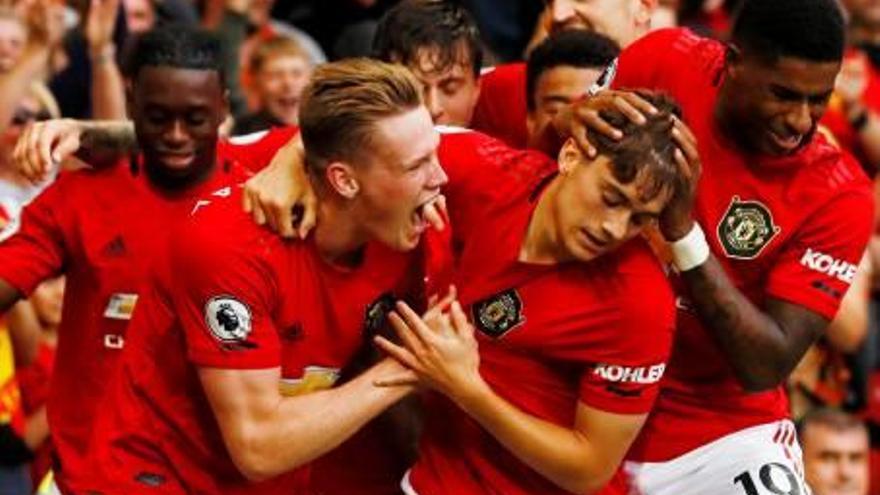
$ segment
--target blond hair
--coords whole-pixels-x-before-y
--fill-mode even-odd
[[[301,132],[306,151],[306,163],[309,171],[320,176],[331,161],[343,161],[354,164],[365,158],[365,153],[372,152],[374,125],[380,120],[407,112],[422,105],[422,98],[419,83],[406,67],[364,58],[357,58],[321,65],[316,69],[310,82],[303,92],[299,118]]]
[[[259,73],[267,62],[272,59],[278,57],[285,56],[302,58],[311,66],[311,61],[309,55],[301,45],[292,38],[285,36],[276,35],[259,41],[255,47],[248,63],[248,70],[251,74],[255,74]]]

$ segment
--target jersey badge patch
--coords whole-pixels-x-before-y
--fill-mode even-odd
[[[205,321],[213,336],[223,344],[243,344],[246,340],[251,331],[251,312],[247,305],[231,296],[225,295],[211,298],[205,305]]]
[[[774,224],[771,212],[764,204],[758,201],[742,201],[739,196],[734,196],[728,209],[718,224],[717,233],[720,242],[729,258],[747,260],[756,258],[770,241],[781,231],[780,227]]]
[[[105,318],[120,320],[130,320],[133,314],[138,298],[138,294],[120,293],[114,293],[110,298],[103,314]]]
[[[366,308],[364,319],[364,331],[366,335],[377,335],[385,324],[387,320],[387,314],[394,309],[395,299],[394,294],[387,292],[381,295]]]
[[[513,288],[476,302],[472,306],[472,317],[478,329],[483,333],[493,338],[500,338],[514,328],[523,323],[525,319],[522,313],[523,307],[519,294]]]

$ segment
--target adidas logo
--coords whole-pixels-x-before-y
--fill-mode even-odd
[[[109,257],[117,257],[124,256],[127,252],[124,240],[121,235],[117,235],[114,239],[105,245],[102,251],[102,255]]]

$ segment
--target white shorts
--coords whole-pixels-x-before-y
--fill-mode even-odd
[[[631,486],[630,495],[809,495],[810,491],[804,480],[802,454],[793,423],[789,419],[752,427],[730,434],[669,461],[653,463],[624,462],[624,470]]]

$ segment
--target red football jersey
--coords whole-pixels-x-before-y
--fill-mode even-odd
[[[703,166],[695,212],[713,252],[737,287],[759,308],[769,296],[799,305],[830,319],[834,317],[842,297],[851,282],[871,231],[873,204],[870,183],[855,162],[847,158],[817,134],[810,143],[789,157],[750,156],[738,150],[716,127],[713,113],[723,72],[724,45],[682,29],[668,29],[649,34],[623,52],[614,84],[619,87],[661,89],[681,103],[685,120],[696,135]],[[635,461],[666,461],[729,433],[788,416],[788,402],[782,387],[760,393],[748,393],[740,386],[723,352],[718,348],[684,297],[680,297],[676,338],[668,372],[655,409],[630,455]]]
[[[481,76],[481,90],[471,123],[471,127],[500,139],[510,146],[522,150],[528,145],[527,112],[526,64],[522,62],[500,65],[489,69]]]
[[[64,271],[67,275],[62,321],[58,333],[57,359],[47,402],[48,418],[58,459],[56,478],[61,487],[76,486],[76,479],[85,474],[84,463],[98,410],[98,405],[124,344],[126,329],[150,269],[153,256],[165,247],[168,231],[177,220],[186,217],[198,196],[233,177],[243,178],[243,169],[272,154],[256,145],[243,147],[220,142],[217,149],[218,165],[210,178],[197,186],[178,193],[160,191],[152,185],[138,164],[123,163],[98,171],[84,170],[61,175],[58,180],[24,210],[19,232],[0,245],[0,277],[26,296],[42,281]]]
[[[108,401],[96,444],[101,448],[95,458],[101,474],[89,488],[122,493],[139,493],[151,487],[166,493],[304,493],[308,479],[308,469],[296,470],[263,483],[249,483],[234,466],[200,382],[197,368],[253,369],[282,368],[281,393],[293,395],[331,387],[352,357],[374,334],[409,279],[416,256],[395,252],[381,245],[368,245],[361,267],[344,271],[323,261],[312,241],[286,241],[256,224],[241,209],[240,191],[228,197],[213,196],[201,201],[191,220],[179,230],[169,248],[169,258],[133,320],[129,333],[130,348],[124,355],[121,372]]]
[[[552,266],[528,264],[517,261],[523,237],[542,190],[556,171],[556,163],[539,153],[514,151],[498,141],[474,132],[444,135],[439,157],[450,179],[446,193],[458,257],[454,278],[463,304],[478,332],[481,361],[480,372],[496,393],[529,414],[566,427],[573,426],[578,402],[615,414],[647,414],[655,400],[671,344],[675,316],[673,292],[662,269],[645,243],[638,239],[592,263],[566,263]],[[425,427],[418,460],[409,477],[414,489],[422,495],[461,493],[549,494],[565,492],[522,462],[452,402],[436,393],[427,398]]]

